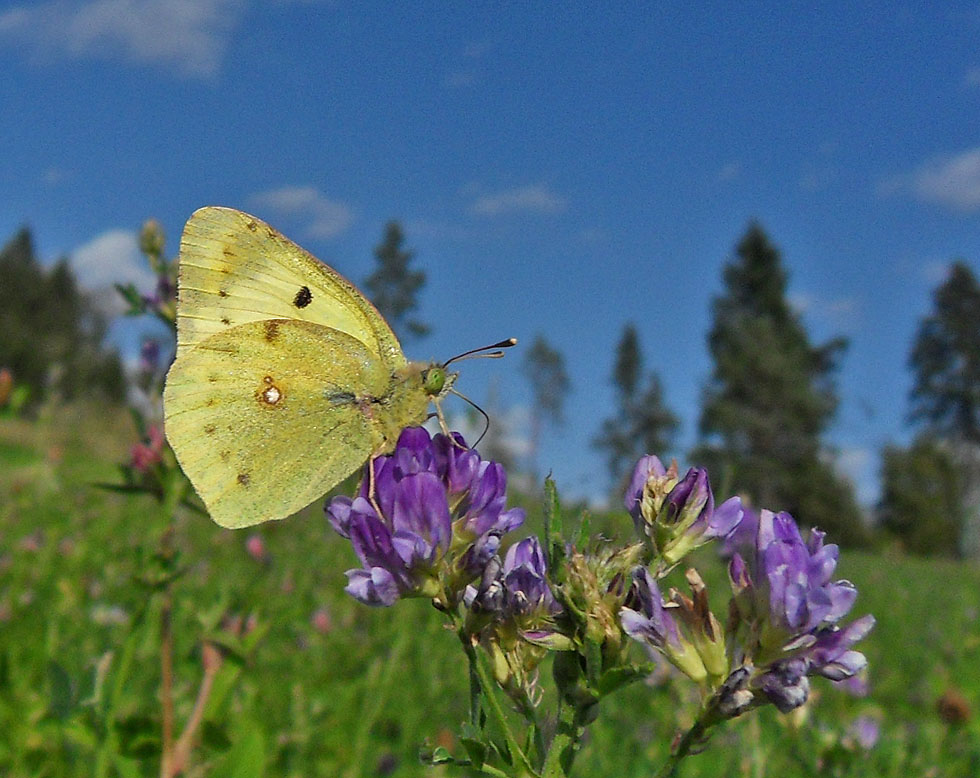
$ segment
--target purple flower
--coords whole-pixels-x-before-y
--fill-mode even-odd
[[[364,568],[348,572],[348,593],[368,605],[390,605],[404,596],[456,596],[484,567],[498,550],[501,534],[521,525],[525,517],[522,509],[505,510],[506,474],[498,463],[481,461],[477,452],[467,449],[461,435],[431,437],[423,428],[407,428],[401,434],[393,454],[374,459],[374,500],[369,493],[371,479],[365,475],[357,498],[335,497],[326,507],[327,517],[336,531],[351,542]]]
[[[728,571],[734,594],[732,610],[737,642],[744,659],[760,670],[752,685],[784,712],[804,703],[810,690],[807,676],[820,675],[838,681],[851,677],[866,666],[865,655],[851,649],[853,645],[865,637],[874,625],[874,617],[867,615],[842,628],[837,624],[850,610],[856,599],[857,589],[847,580],[831,581],[838,559],[838,546],[824,544],[824,532],[812,530],[807,541],[803,540],[795,521],[789,514],[762,510],[758,516],[751,514],[747,522],[756,525],[754,538],[736,537]]]
[[[732,497],[716,509],[706,470],[692,467],[680,480],[675,462],[667,470],[656,456],[649,455],[640,459],[635,466],[624,500],[625,506],[633,518],[638,534],[649,539],[666,567],[675,564],[692,550],[714,538],[724,538],[734,531],[741,520],[743,511],[739,497]]]
[[[516,615],[542,612],[553,614],[560,610],[547,581],[546,559],[537,536],[531,536],[510,547],[505,557],[501,571],[503,587],[503,612]]]
[[[634,607],[623,607],[620,611],[620,619],[624,632],[633,639],[662,654],[680,670],[693,680],[700,682],[707,678],[708,672],[695,646],[683,633],[680,626],[664,603],[656,583],[645,567],[638,567],[634,570],[631,593],[627,602]]]
[[[876,745],[880,737],[880,725],[876,719],[867,715],[863,715],[855,718],[848,730],[848,736],[851,741],[865,750],[870,750]]]

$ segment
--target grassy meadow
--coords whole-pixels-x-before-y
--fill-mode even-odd
[[[453,634],[443,629],[439,615],[423,600],[404,601],[389,609],[368,609],[343,594],[344,570],[355,565],[351,548],[328,528],[319,503],[290,519],[236,532],[221,529],[199,513],[184,512],[173,535],[179,572],[172,596],[175,737],[190,716],[203,715],[186,775],[220,776],[402,776],[462,774],[457,767],[424,768],[416,757],[423,742],[458,750],[455,737],[467,713],[467,671]],[[125,461],[135,433],[126,415],[105,419],[103,408],[47,408],[38,421],[0,420],[0,776],[146,776],[159,774],[162,607],[156,552],[170,521],[154,500],[92,488],[94,483],[118,480],[116,464]],[[964,564],[845,552],[838,571],[861,591],[853,616],[874,613],[879,624],[860,648],[870,659],[870,694],[860,699],[817,679],[810,704],[785,717],[767,708],[721,727],[704,752],[683,762],[681,776],[980,776],[980,568]],[[577,776],[651,776],[662,763],[674,732],[691,721],[696,702],[665,672],[607,698],[576,763]],[[697,559],[720,613],[727,587],[722,566],[710,553]],[[860,715],[880,722],[881,739],[869,750],[854,743],[847,730]],[[203,648],[205,638],[222,656],[206,704],[194,712],[200,682],[215,653]],[[628,531],[628,516],[614,513],[593,519],[606,532]],[[530,504],[528,531],[540,530],[540,516]]]

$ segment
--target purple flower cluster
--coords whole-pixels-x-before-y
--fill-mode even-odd
[[[694,642],[682,630],[682,626],[670,611],[676,609],[665,605],[657,585],[645,567],[639,567],[633,571],[633,583],[628,603],[634,607],[623,607],[620,612],[620,620],[624,631],[628,636],[665,656],[671,663],[694,681],[701,682],[707,678],[708,672]]]
[[[493,613],[503,619],[518,621],[533,621],[538,617],[550,617],[560,610],[547,581],[547,568],[544,554],[537,536],[530,536],[509,547],[502,563],[495,556],[485,567],[479,588],[467,587],[466,604],[470,607],[488,613]]]
[[[824,532],[812,530],[807,541],[803,540],[795,521],[789,514],[763,510],[757,515],[747,511],[741,530],[731,544],[729,570],[733,591],[733,621],[742,662],[754,665],[758,674],[750,683],[785,713],[806,701],[809,691],[808,676],[821,675],[835,681],[851,677],[866,666],[866,657],[851,647],[867,635],[874,625],[874,616],[867,615],[842,628],[838,624],[854,604],[857,592],[853,584],[845,580],[831,581],[838,559],[838,547],[833,544],[824,545]]]
[[[730,498],[716,509],[706,470],[702,468],[690,468],[683,478],[679,478],[676,463],[666,469],[657,456],[649,455],[637,461],[623,502],[632,517],[638,533],[652,543],[654,550],[667,566],[675,564],[689,552],[712,539],[725,537],[737,527],[742,517],[741,500],[737,497]]]
[[[500,464],[482,460],[477,452],[468,448],[460,435],[449,437],[439,434],[432,438],[422,427],[403,430],[393,454],[373,459],[373,501],[370,492],[371,477],[366,472],[359,495],[353,499],[342,496],[333,498],[326,507],[327,517],[336,531],[351,542],[364,568],[348,571],[348,592],[364,604],[389,606],[402,597],[417,596],[458,598],[466,584],[479,574],[498,551],[502,534],[521,526],[525,517],[521,508],[506,509],[506,473]]]

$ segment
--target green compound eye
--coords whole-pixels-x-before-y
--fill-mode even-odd
[[[446,372],[444,368],[440,366],[432,366],[424,371],[422,376],[423,382],[423,389],[427,395],[437,395],[443,390],[446,380]]]

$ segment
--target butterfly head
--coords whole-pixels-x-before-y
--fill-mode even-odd
[[[427,396],[437,399],[450,392],[459,373],[448,371],[445,365],[433,363],[423,370],[421,374],[423,389]]]

